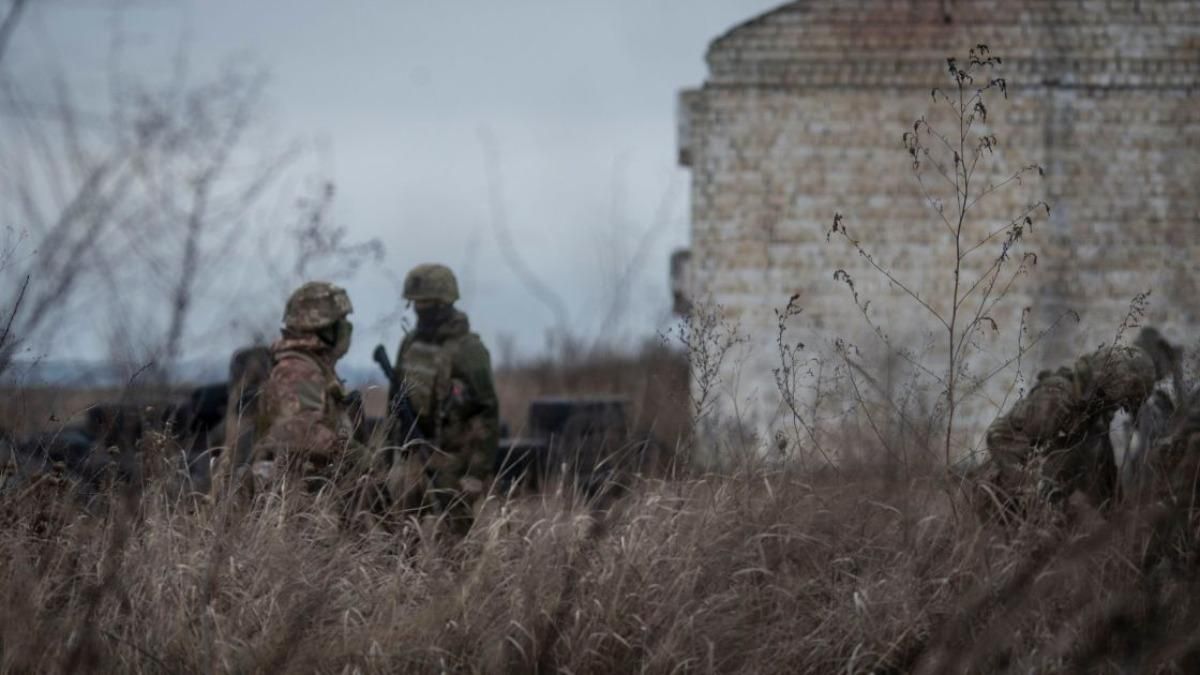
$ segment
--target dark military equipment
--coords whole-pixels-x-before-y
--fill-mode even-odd
[[[207,491],[210,479],[210,455],[214,431],[222,427],[228,412],[230,384],[223,382],[204,385],[193,389],[183,403],[176,407],[172,414],[171,429],[173,436],[181,445],[186,464],[186,474],[191,485],[198,491]]]
[[[230,360],[224,415],[218,426],[210,427],[204,455],[207,460],[199,462],[191,473],[193,487],[206,492],[213,490],[213,481],[225,481],[227,486],[250,463],[255,437],[259,393],[269,378],[273,362],[270,349],[263,345],[254,345],[236,350]]]
[[[409,440],[424,440],[417,425],[417,414],[410,398],[404,390],[403,384],[394,369],[389,358],[385,347],[381,343],[373,350],[373,358],[382,371],[389,384],[389,398],[388,402],[389,416],[393,423],[393,431],[390,440],[397,445],[402,445]]]
[[[227,411],[229,392],[229,383],[221,382],[198,387],[192,390],[188,397],[188,404],[190,412],[190,430],[209,430],[216,427],[224,418]]]
[[[646,434],[632,433],[628,421],[628,399],[618,396],[605,397],[544,397],[533,400],[529,406],[527,423],[519,436],[502,439],[495,457],[495,472],[503,490],[518,482],[537,490],[557,475],[592,496],[613,487],[619,487],[625,476],[643,468],[654,448],[653,440]]]
[[[131,484],[140,484],[143,477],[138,445],[146,428],[146,408],[128,403],[95,404],[88,408],[82,421],[52,432],[36,434],[20,441],[9,439],[4,485],[11,487],[25,482],[52,469],[74,480],[80,494],[91,495],[107,480],[112,479]]]

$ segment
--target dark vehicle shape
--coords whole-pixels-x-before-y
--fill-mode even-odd
[[[558,477],[591,496],[624,486],[630,476],[644,468],[653,457],[655,444],[650,436],[632,431],[629,416],[629,399],[623,396],[548,396],[534,399],[529,404],[527,421],[516,436],[504,434],[495,457],[494,469],[499,489],[508,491],[518,484],[532,490],[544,489]]]

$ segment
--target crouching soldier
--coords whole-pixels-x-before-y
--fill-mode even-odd
[[[1053,501],[1061,501],[1079,490],[1097,507],[1113,500],[1117,486],[1117,469],[1110,438],[1113,419],[1120,411],[1135,412],[1151,392],[1163,368],[1148,350],[1143,339],[1133,346],[1105,347],[1079,358],[1073,366],[1042,372],[1030,392],[988,428],[986,440],[991,462],[983,468],[983,480],[998,491],[1000,500],[1012,507],[1012,498],[1031,489]]]
[[[335,371],[336,362],[349,350],[353,324],[346,318],[352,311],[350,300],[342,288],[325,282],[310,282],[297,289],[288,300],[283,319],[282,338],[271,347],[273,365],[258,402],[251,464],[256,483],[261,484],[284,478],[301,479],[313,491],[346,476],[357,476],[369,470],[369,452],[354,439],[356,419],[361,417],[361,405],[358,399],[347,392]]]
[[[487,491],[499,436],[498,400],[495,391],[489,353],[478,336],[470,330],[467,316],[453,306],[460,296],[453,272],[443,265],[425,264],[411,270],[404,281],[404,298],[411,302],[417,318],[416,328],[405,335],[399,348],[390,400],[407,395],[416,415],[416,425],[423,442],[408,444],[393,461],[388,488],[394,502],[402,509],[440,512],[446,516],[452,529],[461,534],[471,527],[475,503]]]

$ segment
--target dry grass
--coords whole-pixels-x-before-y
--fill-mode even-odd
[[[1078,513],[1072,518],[1036,518],[1012,532],[978,525],[953,490],[930,478],[901,485],[867,477],[817,487],[788,472],[749,468],[731,474],[646,482],[605,512],[555,496],[491,502],[473,532],[462,542],[426,533],[346,526],[323,501],[274,495],[243,514],[169,499],[153,490],[138,501],[111,495],[106,507],[81,512],[51,487],[4,499],[0,567],[0,671],[50,671],[195,672],[954,672],[1189,671],[1196,658],[1196,600],[1186,555],[1148,566],[1146,529],[1137,518]]]
[[[42,387],[22,387],[0,388],[0,427],[18,436],[57,430],[70,423],[80,421],[88,407],[97,403],[114,402],[121,399],[121,391],[114,389],[86,389],[46,386]]]
[[[392,527],[343,521],[331,499],[278,494],[265,496],[249,510],[231,511],[208,502],[172,496],[163,479],[138,496],[111,491],[86,508],[49,480],[0,497],[0,672],[705,672],[736,673],[847,672],[1193,672],[1200,663],[1200,608],[1192,521],[1154,506],[1100,514],[1078,505],[1063,511],[1035,507],[1019,528],[978,522],[955,483],[931,465],[900,472],[865,460],[818,474],[749,462],[719,475],[681,472],[667,479],[642,479],[604,510],[558,491],[511,499],[491,498],[467,538],[454,540],[429,522]],[[534,393],[631,393],[636,416],[685,415],[679,387],[687,372],[668,352],[649,349],[635,357],[571,366],[546,362],[499,373],[499,387],[518,408]],[[31,391],[7,415],[84,406],[81,395]]]

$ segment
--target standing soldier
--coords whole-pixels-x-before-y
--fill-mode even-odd
[[[282,337],[271,347],[273,366],[258,403],[252,466],[255,477],[261,480],[270,480],[282,472],[304,479],[313,489],[350,471],[365,470],[366,450],[354,440],[355,420],[362,408],[347,391],[335,371],[336,362],[347,352],[351,341],[352,325],[347,317],[352,311],[350,300],[342,288],[326,282],[309,282],[300,287],[288,300],[283,320]]]
[[[446,513],[454,530],[465,533],[473,519],[473,504],[485,491],[492,474],[493,460],[499,437],[499,406],[494,386],[489,353],[476,333],[470,331],[468,317],[453,306],[460,297],[456,280],[450,268],[437,264],[422,264],[409,271],[404,283],[403,297],[411,303],[417,318],[416,328],[405,335],[399,348],[390,400],[407,394],[416,413],[418,430],[430,447],[427,452],[410,452],[393,469],[389,487],[395,500],[403,506],[431,507]]]

